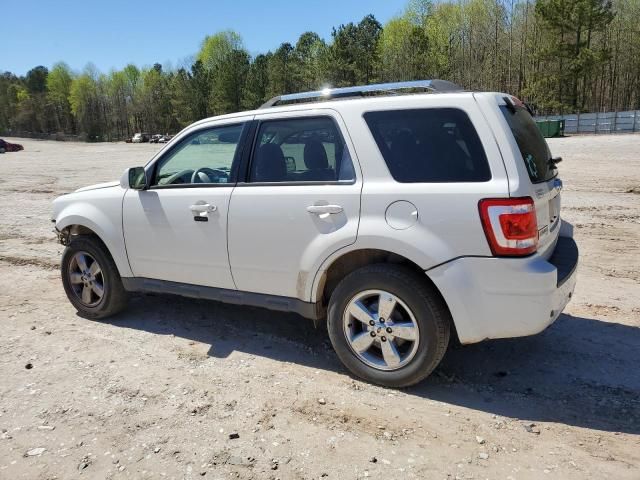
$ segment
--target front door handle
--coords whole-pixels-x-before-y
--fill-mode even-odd
[[[189,207],[192,213],[205,213],[214,212],[218,209],[215,205],[205,204],[207,203],[203,204],[196,204],[192,205]]]
[[[332,214],[337,214],[343,212],[342,206],[338,205],[312,205],[307,207],[307,212],[318,215],[322,216],[326,216]]]

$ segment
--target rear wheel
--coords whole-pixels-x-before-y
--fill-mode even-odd
[[[72,237],[70,244],[64,250],[61,263],[61,270],[63,285],[68,298],[81,316],[94,319],[103,318],[116,314],[125,307],[127,298],[121,279],[114,262],[106,248],[98,237],[83,235]]]
[[[331,296],[328,313],[328,327],[330,339],[339,358],[352,373],[370,382],[390,387],[402,387],[414,384],[428,376],[442,360],[449,342],[451,321],[449,312],[440,296],[421,277],[411,270],[401,266],[382,264],[364,267],[351,273],[340,282]]]

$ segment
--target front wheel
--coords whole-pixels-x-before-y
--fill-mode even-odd
[[[97,237],[81,235],[72,237],[70,242],[63,252],[61,263],[62,282],[68,298],[81,316],[94,319],[105,318],[121,311],[126,305],[127,297],[117,267],[105,246]]]
[[[361,268],[351,273],[340,282],[331,296],[328,312],[328,328],[330,339],[339,358],[352,373],[370,382],[389,387],[403,387],[415,384],[429,375],[442,360],[449,342],[451,319],[447,308],[440,296],[430,287],[426,281],[410,269],[397,265],[379,264]]]

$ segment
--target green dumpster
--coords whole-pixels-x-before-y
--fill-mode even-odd
[[[564,136],[565,120],[537,120],[536,123],[543,136],[546,138]]]

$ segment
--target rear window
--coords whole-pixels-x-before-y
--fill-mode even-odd
[[[500,106],[500,109],[508,124],[516,141],[526,167],[530,178],[533,183],[539,183],[547,181],[555,177],[557,173],[557,169],[552,165],[549,164],[551,153],[545,140],[532,117],[525,108],[519,107],[512,108],[505,106]]]
[[[432,108],[426,109],[382,111],[364,113],[364,118],[393,177],[397,182],[408,183],[482,182],[492,179],[485,153],[477,133],[466,113],[459,109],[451,108]]]

